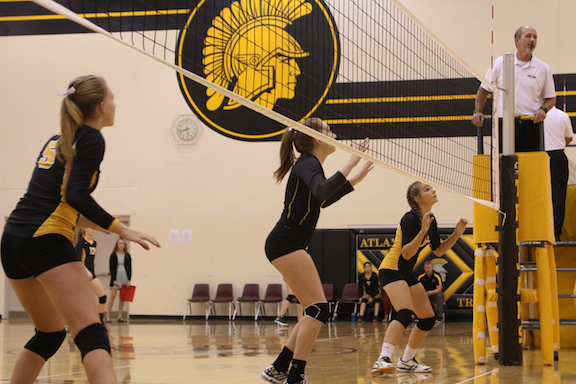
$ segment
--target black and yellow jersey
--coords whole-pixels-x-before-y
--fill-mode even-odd
[[[313,154],[305,153],[299,157],[292,169],[287,183],[284,204],[284,209],[280,221],[287,224],[292,227],[296,225],[307,231],[314,231],[320,214],[320,209],[328,206],[337,201],[345,195],[353,191],[353,188],[342,173],[337,172],[331,177],[326,179],[322,166],[318,159]]]
[[[425,272],[418,276],[418,280],[421,282],[427,292],[428,291],[435,290],[438,286],[442,286],[442,280],[439,274],[435,272],[434,271],[430,277],[429,277],[426,272]]]
[[[406,213],[401,220],[396,232],[396,235],[393,246],[385,256],[379,268],[380,269],[387,269],[396,270],[406,274],[412,273],[415,264],[419,253],[426,245],[430,244],[432,250],[436,250],[440,245],[441,241],[438,232],[436,219],[432,220],[428,233],[417,252],[407,261],[402,255],[402,248],[416,237],[420,231],[421,227],[421,220],[415,210]]]
[[[99,165],[103,159],[105,148],[104,138],[99,131],[88,126],[84,125],[76,132],[74,145],[77,152],[70,170],[56,158],[56,146],[61,134],[53,135],[43,147],[37,159],[35,167],[25,195],[22,197],[6,222],[5,231],[16,237],[36,237],[48,234],[61,234],[73,242],[73,229],[80,213],[101,227],[112,231],[118,221],[99,206],[97,202],[90,195],[97,185],[99,172]]]
[[[88,242],[85,238],[81,238],[77,243],[75,247],[82,261],[90,272],[95,275],[94,269],[95,269],[94,261],[96,254],[97,246],[97,242],[93,239],[92,243]]]
[[[370,297],[375,297],[379,292],[379,281],[377,273],[372,273],[370,279],[367,279],[364,273],[360,273],[358,279],[358,286],[359,296],[361,297],[365,294],[372,296]]]

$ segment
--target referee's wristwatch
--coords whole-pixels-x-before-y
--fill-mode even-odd
[[[548,109],[546,107],[542,106],[539,108],[542,109],[546,114],[548,111]]]

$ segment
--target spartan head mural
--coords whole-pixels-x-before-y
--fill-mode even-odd
[[[181,32],[178,44],[177,64],[266,108],[274,110],[295,120],[300,120],[311,115],[323,101],[337,74],[339,49],[337,30],[325,4],[319,0],[260,0],[216,1],[200,1],[191,13],[186,27]],[[212,89],[204,87],[180,75],[179,83],[186,100],[194,112],[211,128],[227,136],[244,140],[268,140],[278,138],[284,129],[282,125],[246,108]]]

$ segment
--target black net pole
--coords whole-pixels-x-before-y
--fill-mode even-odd
[[[499,365],[522,365],[522,333],[519,309],[520,297],[518,288],[519,278],[519,251],[517,235],[518,223],[517,211],[518,199],[518,190],[517,186],[518,176],[518,157],[514,155],[501,156],[500,164],[501,218],[502,225],[499,229],[499,257],[498,264],[499,270],[498,287],[498,308],[499,314],[498,318],[499,338]]]

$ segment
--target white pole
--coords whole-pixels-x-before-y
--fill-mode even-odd
[[[515,110],[514,103],[514,53],[507,53],[503,55],[503,109],[502,114],[503,118],[502,125],[502,155],[513,155],[515,152],[515,145],[514,114]]]

